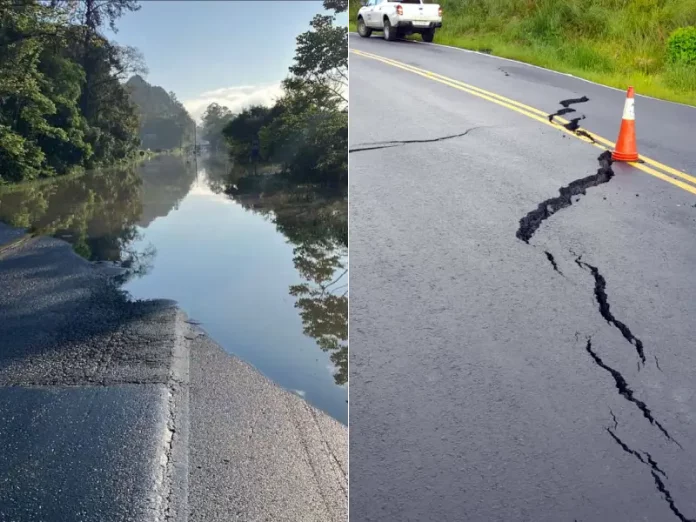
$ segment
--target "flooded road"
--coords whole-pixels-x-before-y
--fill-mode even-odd
[[[135,299],[172,298],[227,351],[247,361],[284,388],[293,391],[338,420],[347,424],[347,200],[340,194],[278,184],[274,176],[245,177],[219,158],[199,158],[198,163],[173,156],[161,156],[134,168],[96,173],[39,185],[0,190],[0,221],[67,240],[78,254],[94,262],[111,263],[121,268],[120,285]]]

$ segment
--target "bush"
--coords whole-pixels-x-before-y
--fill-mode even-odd
[[[667,49],[668,61],[674,64],[691,65],[696,66],[696,25],[675,30],[670,36],[667,43]]]

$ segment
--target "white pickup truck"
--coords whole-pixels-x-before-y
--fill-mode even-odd
[[[357,27],[359,35],[363,37],[369,37],[373,31],[383,31],[384,39],[392,41],[409,34],[417,33],[421,34],[423,41],[432,42],[437,28],[442,27],[442,8],[437,4],[429,3],[422,0],[361,0],[362,6],[357,15]]]

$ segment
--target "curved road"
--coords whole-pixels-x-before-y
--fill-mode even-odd
[[[611,164],[601,152],[616,139],[626,93],[520,63],[435,45],[350,36],[351,334],[351,519],[366,521],[680,521],[696,519],[696,337],[692,334],[696,303],[696,158],[693,135],[696,109],[637,96],[636,113],[639,152],[647,157],[642,165]],[[548,120],[565,102],[574,111]],[[568,121],[582,116],[580,137]]]

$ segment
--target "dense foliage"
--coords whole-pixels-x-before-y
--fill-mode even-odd
[[[348,110],[347,89],[348,52],[347,27],[335,26],[335,15],[316,15],[310,24],[311,29],[298,36],[294,62],[290,69],[290,76],[283,82],[284,94],[273,107],[253,106],[234,116],[225,108],[215,104],[210,106],[204,117],[206,139],[213,140],[220,129],[235,163],[243,165],[258,161],[280,165],[284,174],[292,181],[347,187],[347,158]],[[325,0],[324,7],[337,13],[347,10],[348,3],[344,0]]]
[[[687,65],[688,66],[696,66],[696,26],[691,26],[677,29],[673,32],[668,40],[668,56],[671,63]]]
[[[0,0],[0,183],[35,179],[40,177],[64,174],[76,169],[108,165],[131,157],[139,146],[137,113],[122,82],[132,73],[144,69],[141,56],[135,49],[117,45],[104,37],[100,31],[107,25],[115,29],[115,22],[125,13],[139,9],[136,0]]]
[[[140,130],[139,135],[143,149],[169,149],[182,148],[192,145],[194,141],[194,122],[182,104],[173,92],[168,93],[161,87],[151,85],[138,75],[134,75],[126,84],[132,100],[136,106],[140,121]]]

